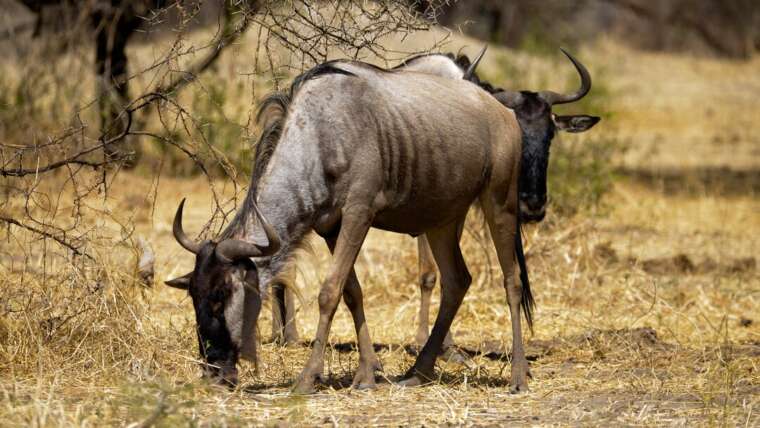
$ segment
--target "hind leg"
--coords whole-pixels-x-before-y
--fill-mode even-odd
[[[423,347],[429,338],[429,315],[431,295],[437,279],[437,269],[432,251],[426,235],[422,235],[417,238],[418,248],[419,280],[420,294],[421,298],[418,319],[418,326],[415,338],[415,343],[420,350]],[[443,345],[443,349],[447,350],[453,346],[454,342],[450,330],[446,335]],[[461,227],[459,234],[461,237]]]
[[[284,334],[284,340],[286,345],[293,345],[299,343],[299,336],[296,322],[295,293],[288,287],[286,287],[284,295],[285,299]]]
[[[278,344],[284,344],[284,326],[285,304],[285,287],[281,284],[275,283],[271,285],[271,303],[272,325],[270,340],[270,342]]]
[[[460,226],[457,222],[432,231],[427,234],[431,249],[441,273],[441,305],[431,335],[418,356],[413,366],[406,374],[402,385],[412,386],[427,382],[433,379],[434,364],[441,350],[445,337],[467,291],[471,282],[471,278],[466,266],[460,250],[457,231]]]

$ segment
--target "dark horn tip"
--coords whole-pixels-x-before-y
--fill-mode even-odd
[[[569,51],[562,47],[559,47],[560,50],[574,65],[577,64],[577,60],[576,59]]]
[[[183,211],[186,198],[183,198],[179,205],[174,218],[172,228],[173,234],[180,245],[187,250],[195,254],[200,250],[201,244],[194,241],[187,237],[183,229],[182,225]]]
[[[186,197],[183,197],[175,213],[173,224],[176,227],[183,217],[184,206],[186,201]]]
[[[175,213],[175,217],[174,221],[175,223],[178,219],[180,222],[183,216],[184,206],[186,201],[186,197],[183,197]]]
[[[580,87],[576,92],[569,94],[561,94],[550,91],[544,91],[540,93],[543,99],[552,105],[569,103],[577,101],[587,95],[591,88],[592,80],[590,74],[584,65],[564,48],[560,46],[560,49],[563,53],[573,64],[581,79],[581,83]]]
[[[474,75],[474,73],[479,63],[483,57],[489,45],[485,44],[479,53],[472,62],[468,68],[465,72],[463,76],[464,80],[470,80]]]

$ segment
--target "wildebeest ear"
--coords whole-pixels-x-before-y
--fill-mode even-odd
[[[177,278],[165,281],[165,284],[171,287],[184,290],[188,290],[189,289],[192,272],[189,273]]]
[[[585,115],[581,115],[563,116],[553,115],[553,120],[557,129],[566,132],[577,133],[586,131],[600,121],[600,117]]]

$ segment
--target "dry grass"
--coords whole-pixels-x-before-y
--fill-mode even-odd
[[[359,356],[346,344],[354,341],[353,327],[345,307],[337,312],[326,361],[328,383],[313,397],[293,397],[287,391],[308,356],[307,347],[283,348],[264,344],[260,374],[243,365],[242,386],[233,392],[200,382],[191,302],[186,294],[160,285],[160,280],[192,269],[192,258],[173,241],[170,222],[180,197],[189,196],[184,228],[198,232],[211,214],[208,182],[162,176],[154,196],[155,176],[145,171],[119,174],[106,197],[86,201],[108,216],[87,217],[95,231],[91,248],[98,268],[72,269],[63,258],[38,256],[41,245],[15,245],[30,237],[17,230],[0,238],[0,419],[5,426],[108,425],[273,425],[283,421],[291,424],[482,425],[516,422],[522,425],[716,425],[757,426],[760,422],[760,289],[756,258],[760,251],[760,201],[744,188],[715,193],[706,187],[679,193],[646,180],[620,179],[598,208],[563,217],[551,214],[543,224],[527,229],[529,262],[538,306],[536,332],[527,342],[533,378],[529,395],[508,395],[508,317],[496,259],[475,215],[469,223],[462,246],[475,281],[453,326],[457,344],[477,354],[465,365],[440,361],[437,384],[407,390],[385,383],[372,392],[347,389]],[[620,162],[632,169],[720,166],[757,170],[757,139],[745,126],[728,152],[712,137],[751,123],[757,112],[757,60],[742,64],[631,52],[606,41],[580,54],[615,96],[601,101],[612,114],[594,133],[600,138],[622,140],[634,146]],[[418,301],[415,246],[411,238],[372,230],[356,265],[365,294],[369,327],[388,378],[403,373],[414,361],[404,348],[412,341]],[[316,293],[330,259],[323,244],[315,240],[313,253],[302,258],[298,283],[303,295],[299,316],[302,337],[313,338],[317,318]],[[497,67],[503,60],[534,67],[544,83],[563,86],[571,75],[550,72],[561,62],[493,49],[484,70],[499,82],[508,83]],[[151,289],[138,285],[134,273],[135,250],[128,236],[131,224],[155,246],[158,282]],[[226,86],[230,94],[240,85],[251,90],[244,55],[229,55],[219,64],[219,74],[238,76]],[[224,103],[224,112],[244,125],[253,93]],[[558,144],[582,144],[583,138],[566,138]],[[1,209],[14,213],[21,209],[13,202]],[[216,183],[228,196],[232,189]],[[260,326],[267,334],[268,318]],[[204,84],[219,76],[208,75]]]
[[[89,279],[24,274],[3,268],[2,382],[2,419],[9,425],[120,424],[143,421],[158,412],[161,423],[273,423],[279,419],[295,423],[382,424],[493,423],[511,421],[533,424],[612,422],[630,424],[756,424],[760,376],[760,330],[757,318],[758,280],[755,266],[736,262],[757,255],[758,239],[746,236],[748,215],[760,209],[758,201],[743,199],[728,214],[721,198],[670,198],[637,186],[619,184],[609,198],[616,207],[605,217],[551,218],[546,224],[529,230],[529,260],[539,307],[536,333],[528,342],[533,378],[528,396],[510,396],[505,387],[509,370],[503,344],[509,344],[508,320],[494,254],[467,232],[463,244],[475,281],[453,326],[458,345],[483,354],[472,358],[468,366],[440,362],[438,385],[405,390],[387,384],[367,393],[346,389],[357,363],[357,354],[341,345],[328,352],[326,366],[330,384],[313,397],[290,397],[287,388],[307,358],[308,348],[263,347],[261,375],[257,376],[245,365],[241,388],[233,392],[204,385],[198,378],[191,302],[184,293],[157,284],[151,289],[140,288],[129,274],[127,250],[100,274],[106,277],[97,285]],[[409,237],[372,231],[357,265],[365,290],[369,324],[388,378],[402,373],[414,360],[403,348],[412,341],[417,303],[415,246]],[[153,223],[141,221],[137,231],[151,239],[158,253],[157,277],[170,277],[191,268],[193,259],[173,242],[169,224],[179,195],[191,195],[185,228],[196,231],[210,214],[202,180],[165,180],[159,190]],[[330,260],[322,243],[314,242],[314,256],[306,256],[298,280],[304,296],[299,315],[304,337],[314,336],[317,284]],[[339,309],[331,338],[335,345],[355,341],[348,311]],[[152,182],[124,174],[114,186],[121,192],[140,195],[150,188]],[[681,254],[698,266],[692,270],[669,259]],[[695,213],[688,220],[678,215],[679,211]],[[478,220],[473,218],[469,230],[478,231]],[[148,203],[136,212],[151,211]]]

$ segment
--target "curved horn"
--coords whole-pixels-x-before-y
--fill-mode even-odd
[[[196,255],[200,250],[201,244],[190,239],[183,230],[182,221],[183,209],[186,199],[184,197],[177,210],[173,223],[173,233],[175,238],[181,246],[190,252]]]
[[[485,53],[487,49],[487,45],[484,46],[478,55],[473,61],[464,73],[463,78],[465,80],[470,80],[474,75],[475,70]]]
[[[581,86],[577,92],[570,94],[560,94],[550,91],[543,91],[538,94],[551,105],[568,103],[576,101],[584,97],[588,93],[591,88],[591,78],[589,73],[583,64],[562,48],[559,49],[567,56],[574,65],[581,78]]]
[[[265,233],[268,243],[267,245],[260,245],[236,239],[230,239],[223,241],[216,246],[216,254],[219,259],[228,263],[240,259],[254,257],[263,257],[272,255],[278,251],[281,246],[281,242],[274,228],[268,223],[259,210],[255,202],[251,205]]]

